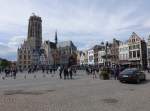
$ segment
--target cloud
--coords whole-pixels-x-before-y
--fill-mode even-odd
[[[23,41],[27,38],[24,36],[15,36],[11,38],[8,43],[8,46],[19,47],[22,42],[23,44]]]
[[[0,44],[0,57],[2,58],[6,58],[10,60],[14,60],[14,57],[16,57],[16,50],[14,53],[14,49],[13,49],[5,44],[1,43]]]
[[[23,42],[25,38],[24,36],[16,36],[12,37],[7,43],[1,43],[0,41],[0,57],[9,59],[10,60],[16,60],[17,58],[16,59],[17,54],[17,50],[18,48]]]
[[[22,0],[20,3],[20,0],[0,0],[0,11],[1,15],[0,20],[0,42],[4,45],[9,47],[6,48],[9,48],[15,52],[18,46],[27,35],[28,21],[30,15],[34,12],[38,15],[42,17],[43,23],[42,21],[43,29],[43,40],[48,40],[54,41],[54,33],[57,28],[58,32],[58,40],[62,41],[65,40],[72,40],[77,45],[78,49],[83,49],[90,48],[92,45],[100,43],[102,41],[111,41],[112,38],[115,37],[119,39],[124,40],[128,38],[130,34],[134,31],[139,33],[146,38],[147,32],[150,27],[149,3],[150,3],[148,0],[133,0],[127,0],[123,1],[117,0],[110,0],[106,2],[106,0],[41,0],[43,1],[37,0]],[[3,35],[5,38],[4,40]]]
[[[150,28],[150,20],[149,19],[147,20],[143,23],[143,27],[148,28]]]

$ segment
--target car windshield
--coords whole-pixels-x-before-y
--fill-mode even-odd
[[[126,69],[119,74],[129,74],[127,75],[133,74],[137,72],[137,69]]]

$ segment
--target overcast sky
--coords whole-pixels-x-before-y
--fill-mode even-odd
[[[32,13],[34,13],[42,18],[43,32],[43,40],[49,40],[54,41],[54,33],[57,28],[58,32],[58,40],[61,41],[68,40],[72,40],[79,49],[86,49],[94,45],[94,44],[98,44],[102,41],[110,41],[114,38],[119,39],[123,41],[127,40],[133,31],[143,38],[147,39],[150,33],[150,6],[149,8],[150,0],[0,0],[0,57],[6,58],[10,60],[16,60],[17,48],[27,37],[27,32],[28,20]]]

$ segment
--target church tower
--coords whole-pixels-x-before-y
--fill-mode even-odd
[[[40,49],[42,42],[42,22],[41,17],[37,16],[33,13],[31,17],[30,15],[28,27],[28,35],[27,40],[33,49]]]

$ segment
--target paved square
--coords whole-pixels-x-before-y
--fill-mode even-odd
[[[150,102],[150,75],[147,74],[147,81],[137,85],[135,84],[123,84],[115,80],[101,80],[97,79],[93,80],[92,77],[87,76],[84,72],[79,72],[74,78],[74,80],[59,80],[57,73],[53,76],[47,74],[45,78],[41,72],[36,73],[36,78],[34,78],[34,74],[29,75],[28,74],[25,81],[24,77],[26,73],[22,74],[18,74],[18,76],[16,80],[9,78],[5,80],[0,79],[0,111],[150,111],[150,106],[149,108]]]

